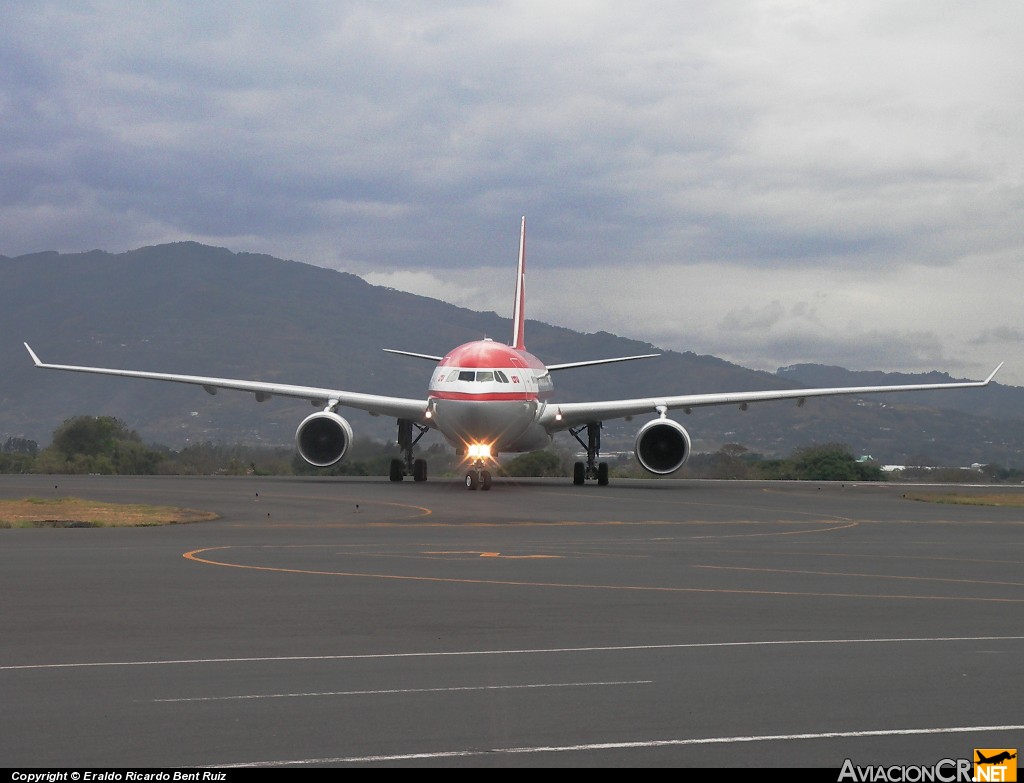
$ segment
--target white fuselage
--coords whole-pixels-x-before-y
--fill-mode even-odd
[[[444,357],[433,373],[428,392],[428,408],[434,425],[458,451],[464,452],[474,445],[488,445],[492,455],[502,452],[518,452],[542,449],[551,443],[551,434],[537,423],[552,387],[549,376],[542,363],[530,354],[490,340],[485,340],[461,345]]]

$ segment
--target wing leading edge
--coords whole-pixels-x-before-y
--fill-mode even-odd
[[[432,426],[432,422],[425,416],[426,400],[401,398],[314,387],[211,377],[44,363],[28,344],[24,344],[37,368],[164,381],[200,386],[213,395],[220,389],[253,392],[259,402],[275,396],[310,400],[311,404],[325,407],[339,405],[365,411],[373,415],[392,416],[417,422],[425,426]]]
[[[988,386],[1003,365],[1001,362],[984,381],[878,386],[814,388],[747,392],[712,393],[591,402],[556,404],[549,404],[541,417],[540,423],[552,432],[586,423],[649,413],[663,414],[669,410],[688,410],[698,407],[735,404],[744,405],[754,402],[791,399],[801,400],[813,397],[972,388]]]

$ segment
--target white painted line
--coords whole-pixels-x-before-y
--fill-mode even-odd
[[[265,699],[371,695],[382,695],[412,693],[446,693],[468,691],[506,690],[556,688],[567,688],[653,684],[651,680],[626,681],[524,684],[512,685],[461,686],[453,687],[394,689],[322,692],[242,695],[161,699],[151,700],[158,703],[195,702],[232,700]]]
[[[1024,641],[1024,636],[979,636],[973,637],[892,638],[752,641],[740,642],[682,643],[677,644],[606,646],[499,650],[453,651],[302,656],[251,657],[95,662],[14,665],[0,666],[0,671],[64,668],[186,665],[230,663],[291,662],[315,661],[416,658],[580,653],[586,652],[651,651],[661,650],[802,645],[937,643],[983,641]]]
[[[1014,731],[1024,730],[1023,725],[1008,725],[877,730],[704,738],[593,743],[573,745],[500,748],[477,750],[444,751],[424,753],[268,761],[218,765],[203,765],[212,768],[253,767],[270,767],[348,763],[366,763],[508,754],[556,753],[638,749],[742,743],[898,736]]]

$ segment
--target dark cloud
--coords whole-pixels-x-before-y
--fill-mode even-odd
[[[809,276],[831,294],[827,269],[858,295],[847,317],[908,335],[907,312],[943,345],[964,345],[972,336],[994,350],[1020,350],[998,335],[1020,318],[1000,294],[1007,262],[1019,260],[1022,235],[1019,89],[1024,77],[1018,3],[998,0],[979,11],[956,3],[654,2],[637,11],[612,4],[548,5],[467,2],[441,5],[411,2],[170,4],[11,4],[0,29],[0,254],[13,255],[41,250],[124,249],[170,240],[191,239],[378,275],[393,273],[434,291],[432,280],[456,278],[468,297],[481,268],[499,269],[511,253],[520,214],[530,217],[530,258],[561,274],[571,290],[599,278],[583,301],[609,325],[638,337],[679,332],[677,315],[696,288],[716,309],[690,330],[711,353],[726,351],[728,314],[747,313],[750,325],[780,309],[756,350],[771,355],[841,348],[842,329],[787,343],[786,324],[815,325],[796,311],[815,294],[799,282]],[[882,364],[899,348],[924,362],[959,354],[872,338],[864,325],[861,361]],[[552,298],[537,304],[548,320],[561,323],[565,305]],[[980,314],[981,322],[949,329],[950,310]],[[947,296],[949,285],[966,292],[959,306]],[[637,296],[626,296],[636,276],[645,281]]]

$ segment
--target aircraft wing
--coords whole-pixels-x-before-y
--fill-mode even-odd
[[[541,416],[540,423],[552,432],[587,423],[650,413],[660,413],[670,410],[681,409],[687,411],[697,407],[734,404],[742,406],[755,402],[790,399],[802,400],[812,397],[971,388],[987,386],[1002,366],[1001,362],[984,381],[878,386],[818,388],[683,395],[607,401],[556,404],[549,403]]]
[[[326,407],[334,404],[366,411],[373,415],[381,415],[412,420],[426,426],[432,426],[431,420],[425,417],[426,400],[401,398],[322,388],[254,381],[153,372],[52,364],[42,362],[30,346],[24,343],[36,367],[47,369],[173,382],[201,386],[211,395],[222,389],[252,392],[260,403],[274,396],[309,400],[315,406]]]

